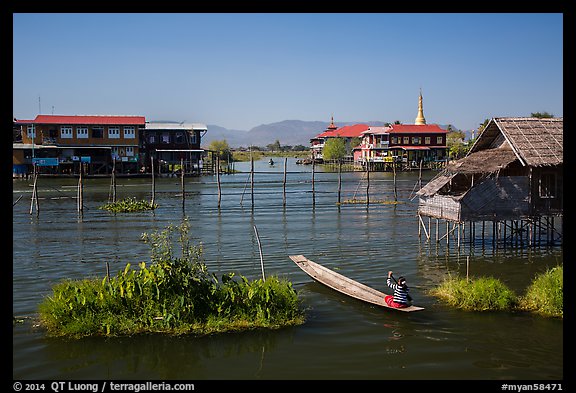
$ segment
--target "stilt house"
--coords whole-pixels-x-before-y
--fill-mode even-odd
[[[419,200],[418,215],[460,223],[467,222],[486,221],[499,222],[507,220],[527,220],[534,223],[545,217],[563,216],[563,118],[493,118],[479,136],[468,153],[464,158],[448,163],[445,169],[418,191]]]

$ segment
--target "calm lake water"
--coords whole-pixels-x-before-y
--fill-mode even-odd
[[[110,179],[85,179],[83,215],[76,212],[76,179],[39,179],[40,213],[30,215],[31,180],[13,180],[13,202],[23,196],[13,208],[13,315],[26,320],[13,326],[13,379],[198,380],[350,379],[407,380],[563,380],[563,321],[524,313],[492,312],[466,312],[449,308],[427,293],[449,274],[466,275],[466,260],[469,255],[470,276],[496,276],[521,295],[537,274],[562,263],[562,248],[492,248],[490,241],[460,244],[430,241],[418,238],[417,197],[418,172],[397,174],[398,204],[377,202],[394,200],[392,173],[370,173],[371,204],[355,203],[337,204],[338,174],[316,168],[313,196],[311,167],[297,165],[292,157],[287,165],[286,207],[282,206],[284,159],[278,159],[272,168],[266,158],[255,163],[254,206],[250,196],[249,163],[236,163],[235,169],[244,172],[221,176],[222,186],[221,208],[217,206],[218,189],[215,176],[185,179],[185,199],[183,207],[180,178],[157,178],[155,200],[160,206],[153,212],[114,214],[98,209],[110,196]],[[167,337],[160,335],[72,340],[49,338],[34,324],[39,304],[57,281],[106,275],[106,260],[113,275],[127,264],[149,260],[149,247],[140,240],[140,236],[181,222],[186,216],[191,224],[193,238],[203,244],[206,263],[211,271],[220,274],[232,271],[252,279],[261,277],[260,253],[253,226],[257,227],[263,250],[265,274],[290,278],[305,303],[307,319],[303,325],[272,331],[255,331],[199,337]],[[338,272],[390,294],[385,282],[388,270],[406,276],[416,305],[425,307],[425,311],[406,313],[375,307],[344,296],[314,282],[287,257],[299,253]],[[359,172],[342,174],[342,202],[366,198],[365,174]],[[118,179],[117,198],[128,196],[150,200],[151,179]],[[436,174],[429,171],[422,176],[423,184]]]

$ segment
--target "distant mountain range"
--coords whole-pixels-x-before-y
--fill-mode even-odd
[[[260,125],[249,130],[250,131],[229,129],[215,125],[207,125],[208,131],[202,138],[202,147],[208,147],[211,142],[215,140],[226,140],[230,148],[249,147],[250,145],[264,147],[278,140],[282,146],[290,145],[293,146],[297,145],[310,146],[310,139],[326,130],[330,123],[329,122],[315,121],[285,120],[283,121]],[[373,126],[382,126],[386,123],[382,121],[358,121],[356,122],[336,122],[335,125],[339,127],[347,125],[360,124],[364,123]],[[440,125],[441,128],[447,128],[447,126]]]

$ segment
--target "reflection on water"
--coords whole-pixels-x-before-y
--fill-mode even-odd
[[[247,172],[223,176],[221,207],[217,206],[217,185],[214,177],[186,178],[186,199],[182,207],[180,178],[164,178],[156,180],[157,211],[118,215],[97,209],[108,200],[109,179],[86,179],[84,191],[85,207],[81,217],[76,210],[74,179],[39,179],[40,215],[28,215],[31,189],[27,181],[14,181],[14,201],[25,195],[13,208],[13,314],[35,319],[38,305],[54,283],[66,278],[103,277],[107,261],[113,274],[127,264],[149,259],[149,247],[140,240],[141,234],[178,224],[187,216],[192,227],[191,236],[203,245],[207,265],[216,275],[234,271],[253,279],[261,276],[260,255],[254,229],[256,225],[261,242],[266,275],[281,275],[291,280],[300,294],[308,316],[304,325],[284,329],[197,337],[169,337],[153,335],[107,339],[101,338],[74,340],[47,338],[31,321],[13,326],[13,378],[20,379],[424,379],[563,379],[563,322],[522,313],[471,313],[448,308],[427,293],[448,274],[494,275],[521,294],[536,274],[563,262],[561,249],[534,248],[521,250],[511,247],[497,251],[478,243],[457,247],[418,238],[417,203],[411,200],[418,173],[398,175],[398,204],[337,204],[337,173],[315,173],[315,206],[312,202],[310,167],[296,166],[290,158],[286,194],[287,206],[283,206],[283,161],[273,167],[256,165],[253,206]],[[383,309],[346,297],[310,280],[287,256],[302,253],[317,262],[382,291],[388,292],[385,282],[388,270],[407,277],[417,304],[426,309],[418,313],[402,313]],[[120,198],[127,195],[149,200],[151,191],[149,179],[120,179],[116,190]],[[393,200],[391,174],[373,173],[369,190],[376,200]],[[364,193],[361,173],[344,173],[341,200],[351,199],[355,193]],[[240,162],[235,169],[243,170]]]

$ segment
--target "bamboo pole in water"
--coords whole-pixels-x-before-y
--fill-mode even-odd
[[[153,207],[154,206],[155,198],[155,182],[154,159],[155,158],[151,157],[151,173],[152,179],[151,177],[152,183],[152,192],[150,205]]]
[[[251,177],[250,175],[251,181],[251,202],[253,208],[254,206],[254,160],[252,156],[251,157]]]
[[[114,157],[113,160],[112,177],[111,182],[112,180],[112,202],[115,203],[116,201],[116,172],[115,163],[116,161]]]
[[[29,214],[33,214],[32,213],[34,206],[36,209],[36,214],[38,217],[39,213],[39,206],[38,197],[37,186],[38,172],[37,168],[35,164],[33,164],[33,188],[31,202]]]
[[[393,171],[393,177],[394,201],[397,202],[397,195],[396,178],[396,167],[394,162],[392,163]]]
[[[370,164],[368,161],[366,164],[367,186],[366,187],[366,205],[369,205],[369,197],[370,179]]]
[[[312,203],[314,207],[315,205],[315,159],[312,159]]]
[[[82,178],[83,172],[83,164],[81,161],[80,166],[79,177],[77,195],[77,210],[80,214],[83,210],[83,176]]]
[[[338,164],[338,204],[342,203],[341,202],[341,186],[342,182],[341,175],[342,171],[341,170],[342,166],[342,162],[341,159],[339,159]]]
[[[285,157],[284,163],[284,167],[283,186],[283,206],[286,206],[286,185],[287,167],[287,157]]]
[[[220,157],[221,156],[217,155],[216,164],[217,181],[218,193],[218,208],[220,208],[221,204],[221,192],[220,173]]]
[[[184,210],[185,204],[185,185],[184,176],[185,172],[184,167],[184,162],[182,157],[181,159],[181,183],[182,201],[182,207]]]
[[[262,250],[261,244],[257,229],[256,225],[253,225],[253,226],[257,240],[259,249],[261,265],[262,277],[263,281],[265,281],[264,266]]]

